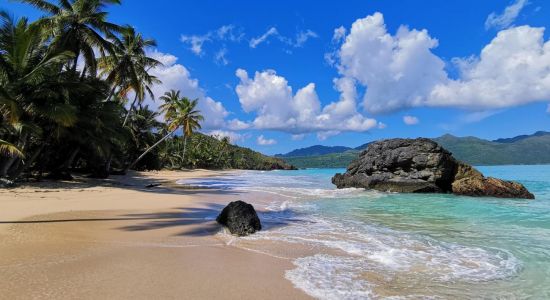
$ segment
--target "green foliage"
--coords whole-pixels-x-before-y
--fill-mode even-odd
[[[282,161],[262,155],[251,150],[231,145],[228,138],[218,139],[197,133],[204,118],[197,109],[198,99],[191,100],[174,91],[167,92],[162,98],[161,112],[152,111],[142,103],[147,94],[153,99],[152,86],[161,82],[148,71],[162,64],[147,55],[146,48],[156,45],[154,40],[144,38],[131,27],[124,27],[108,22],[104,8],[109,4],[120,4],[119,0],[87,0],[50,2],[42,0],[20,0],[42,10],[45,15],[33,24],[26,19],[14,20],[5,12],[0,12],[0,177],[40,176],[44,172],[55,178],[70,178],[69,171],[77,170],[99,177],[107,177],[112,171],[123,172],[130,168],[141,170],[168,168],[239,168],[260,169],[289,168]],[[127,96],[131,91],[135,97],[127,110],[123,107],[129,102]],[[180,130],[184,137],[173,135]],[[162,116],[166,122],[158,121]]]
[[[196,168],[219,169],[245,169],[262,170],[285,169],[292,169],[292,166],[277,158],[266,156],[250,149],[230,144],[229,139],[209,136],[199,133],[195,133],[189,137],[187,148],[184,155],[184,137],[174,137],[166,140],[164,144],[160,146],[160,156],[164,166],[171,169]]]
[[[287,157],[283,158],[285,162],[293,165],[299,168],[344,168],[348,166],[351,162],[353,160],[357,158],[360,152],[359,150],[349,150],[342,153],[334,153],[322,155],[312,156],[291,157]]]
[[[535,135],[527,137],[508,143],[501,143],[479,139],[474,137],[456,137],[448,135],[433,139],[442,146],[452,152],[454,156],[458,159],[473,165],[501,165],[524,164],[546,164],[550,163],[550,135]]]

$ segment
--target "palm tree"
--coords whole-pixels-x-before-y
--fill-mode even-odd
[[[161,111],[164,112],[168,119],[173,119],[181,112],[187,112],[181,120],[181,126],[183,126],[184,142],[182,161],[185,159],[186,148],[187,142],[187,138],[192,134],[194,130],[201,128],[200,123],[204,118],[196,108],[199,99],[191,100],[185,97],[181,98],[174,98],[179,96],[179,91],[172,90],[163,96],[163,100],[165,100],[165,104],[161,105]],[[168,125],[169,131],[174,124],[174,122]]]
[[[226,137],[222,137],[220,141],[220,146],[218,150],[219,152],[218,156],[216,160],[216,165],[218,165],[221,158],[225,153],[225,151],[230,144],[230,140],[229,137],[225,136]]]
[[[9,156],[24,157],[24,155],[21,151],[20,149],[19,149],[14,145],[6,141],[0,139],[0,153],[5,154]]]
[[[59,0],[57,5],[45,0],[18,0],[21,2],[27,3],[48,14],[35,22],[44,29],[47,36],[53,38],[52,44],[59,49],[64,49],[72,51],[75,55],[72,61],[72,71],[76,74],[78,59],[82,55],[86,64],[81,74],[84,76],[87,67],[89,73],[95,76],[96,72],[96,56],[94,50],[98,50],[102,53],[108,52],[113,53],[112,45],[103,36],[113,36],[114,34],[122,31],[122,27],[107,21],[107,12],[103,11],[104,7],[109,4],[120,4],[120,0]]]
[[[70,105],[67,90],[73,85],[64,79],[61,70],[62,64],[74,55],[69,52],[47,47],[40,27],[33,25],[29,25],[27,19],[23,18],[16,22],[5,12],[0,12],[0,110],[6,123],[4,126],[12,128],[11,132],[12,140],[3,138],[4,142],[15,145],[21,152],[25,152],[28,140],[32,135],[39,136],[42,131],[40,121],[53,122],[61,126],[71,126],[76,120],[74,106]],[[3,161],[0,170],[0,176],[6,176],[9,170],[20,157],[11,156],[11,158]]]
[[[115,92],[116,88],[120,88],[120,95],[125,96],[131,89],[135,95],[134,100],[127,113],[123,125],[125,126],[130,114],[135,107],[137,100],[141,105],[147,93],[154,100],[154,96],[151,90],[151,85],[161,83],[157,78],[149,73],[149,69],[162,65],[159,61],[146,55],[146,48],[156,46],[156,42],[152,39],[145,39],[131,27],[126,27],[123,32],[121,39],[114,37],[111,39],[114,47],[114,54],[106,55],[98,59],[98,64],[101,70],[100,75],[105,76],[107,81],[112,83],[112,88],[107,100],[109,101]]]
[[[194,130],[201,128],[200,123],[204,118],[196,108],[199,99],[191,100],[185,97],[181,98],[174,96],[179,96],[179,92],[173,90],[167,93],[161,98],[166,102],[161,106],[161,110],[164,114],[164,117],[167,123],[168,133],[158,141],[147,149],[132,163],[125,169],[128,170],[134,166],[148,153],[166,139],[177,131],[182,126],[185,139],[184,146],[184,155],[186,150],[185,148],[187,136],[191,135]]]

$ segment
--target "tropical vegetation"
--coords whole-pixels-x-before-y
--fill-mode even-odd
[[[24,17],[17,19],[0,10],[0,177],[13,179],[33,177],[70,178],[73,172],[86,173],[96,177],[106,177],[114,173],[125,173],[128,169],[235,168],[260,169],[289,168],[282,160],[264,156],[251,150],[232,145],[228,138],[208,136],[198,132],[205,117],[199,112],[197,99],[188,99],[178,91],[167,91],[160,99],[160,110],[156,111],[144,103],[146,99],[155,99],[152,88],[162,82],[150,72],[162,64],[148,54],[150,48],[157,46],[154,39],[144,37],[130,26],[110,23],[106,9],[111,5],[121,4],[119,0],[62,0],[54,2],[42,0],[19,0],[34,7],[44,13],[41,18],[33,22]]]

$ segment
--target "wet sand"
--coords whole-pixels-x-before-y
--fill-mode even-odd
[[[294,268],[290,260],[245,250],[232,246],[216,234],[220,229],[213,219],[228,202],[241,199],[245,196],[230,191],[182,188],[174,184],[177,179],[219,175],[220,171],[199,170],[184,172],[147,172],[133,173],[126,176],[115,176],[107,181],[80,180],[60,183],[43,182],[8,190],[0,190],[0,290],[4,299],[52,298],[57,299],[117,299],[124,298],[145,299],[155,298],[170,299],[308,299],[307,295],[295,288],[284,277],[285,271]],[[150,183],[161,183],[159,187],[145,188]],[[248,194],[245,201],[256,198]]]

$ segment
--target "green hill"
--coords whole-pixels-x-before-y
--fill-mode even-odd
[[[512,138],[500,139],[493,141],[486,140],[474,137],[458,137],[450,135],[446,135],[432,139],[442,146],[453,153],[456,158],[472,165],[496,165],[519,164],[550,164],[550,132],[538,132],[532,135],[524,135]],[[282,158],[287,162],[299,168],[339,168],[347,167],[348,164],[359,155],[360,151],[355,149],[365,149],[361,146],[341,153],[334,153],[323,155],[309,156],[289,157]]]
[[[297,149],[292,151],[285,154],[278,154],[274,157],[291,157],[312,156],[322,155],[336,153],[341,153],[351,149],[352,148],[341,146],[331,146],[316,145],[308,147]]]

